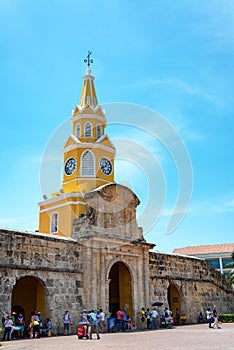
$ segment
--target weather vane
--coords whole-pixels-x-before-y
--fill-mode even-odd
[[[92,53],[91,51],[88,51],[88,55],[87,56],[84,60],[84,63],[87,63],[88,67],[89,68],[90,68],[90,64],[93,63],[93,59],[90,58],[90,57]]]

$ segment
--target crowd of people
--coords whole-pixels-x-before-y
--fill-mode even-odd
[[[2,328],[4,329],[2,341],[11,340],[15,338],[19,339],[27,337],[32,338],[39,338],[43,335],[51,336],[52,324],[50,319],[48,318],[43,322],[40,312],[34,311],[31,314],[30,319],[26,321],[25,320],[22,313],[17,314],[16,312],[12,312],[11,315],[7,315],[6,317],[2,317]]]
[[[18,339],[26,337],[33,338],[39,338],[42,336],[52,336],[52,324],[50,318],[46,318],[43,322],[40,312],[36,311],[33,311],[29,320],[26,323],[22,313],[16,314],[16,312],[12,312],[12,314],[2,318],[3,340],[10,340],[17,337]],[[136,324],[129,317],[125,309],[120,309],[120,308],[112,312],[106,323],[103,309],[86,311],[85,309],[80,315],[80,320],[79,324],[86,324],[88,338],[92,340],[92,336],[95,332],[97,339],[100,339],[100,333],[103,333],[106,327],[108,331],[115,331],[136,330]],[[167,327],[173,325],[179,325],[181,316],[178,307],[176,310],[174,317],[168,307],[166,307],[159,313],[155,306],[151,309],[142,307],[140,311],[140,328],[143,329],[155,330],[159,327]],[[216,306],[212,308],[207,308],[206,313],[206,317],[209,328],[221,328]],[[63,316],[63,323],[64,335],[70,335],[71,317],[68,310],[65,310]],[[205,323],[205,317],[201,311],[198,316],[198,323]]]
[[[92,335],[96,332],[97,339],[100,339],[100,333],[104,332],[106,328],[110,332],[116,332],[123,331],[131,329],[136,329],[135,321],[134,323],[128,315],[125,309],[118,308],[117,310],[112,310],[106,324],[105,319],[105,314],[102,309],[96,310],[92,310],[88,312],[85,310],[82,312],[81,317],[79,324],[85,326],[83,336],[87,337],[88,339],[92,339]],[[82,338],[82,332],[80,332],[80,338]],[[79,328],[78,330],[78,338],[79,336]]]
[[[143,307],[142,306],[140,314],[141,318],[141,329],[145,329],[156,330],[159,326],[162,327],[171,327],[173,324],[173,318],[172,313],[169,309],[167,306],[166,308],[159,313],[156,307],[153,307],[151,311],[148,307],[145,311],[145,308]]]
[[[102,309],[100,309],[95,312],[93,309],[88,312],[84,309],[80,316],[80,324],[84,324],[86,325],[87,335],[89,339],[92,339],[92,334],[95,332],[97,336],[97,339],[100,339],[100,335],[104,330],[104,326],[105,314]],[[64,329],[64,335],[69,335],[71,323],[71,317],[68,310],[65,310],[63,317]]]

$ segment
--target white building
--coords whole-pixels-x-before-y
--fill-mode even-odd
[[[223,275],[227,275],[233,268],[227,268],[226,265],[231,262],[233,262],[231,256],[234,251],[234,243],[226,243],[224,244],[203,245],[195,246],[190,246],[179,248],[174,249],[172,253],[184,255],[193,256],[206,260],[212,267],[218,271],[220,271]]]

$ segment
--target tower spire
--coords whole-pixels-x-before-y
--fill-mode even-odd
[[[82,89],[79,106],[82,108],[89,105],[93,108],[95,108],[98,106],[98,102],[95,89],[94,82],[94,77],[91,73],[90,65],[93,63],[93,59],[91,59],[91,56],[92,52],[88,50],[88,54],[87,56],[84,60],[85,63],[87,63],[87,67],[86,74],[83,78],[83,84]]]

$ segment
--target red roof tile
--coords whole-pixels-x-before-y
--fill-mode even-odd
[[[173,253],[177,254],[188,255],[209,254],[227,253],[231,253],[234,252],[234,243],[228,243],[224,244],[220,244],[206,245],[194,246],[190,246],[179,248],[174,249],[173,252]]]

